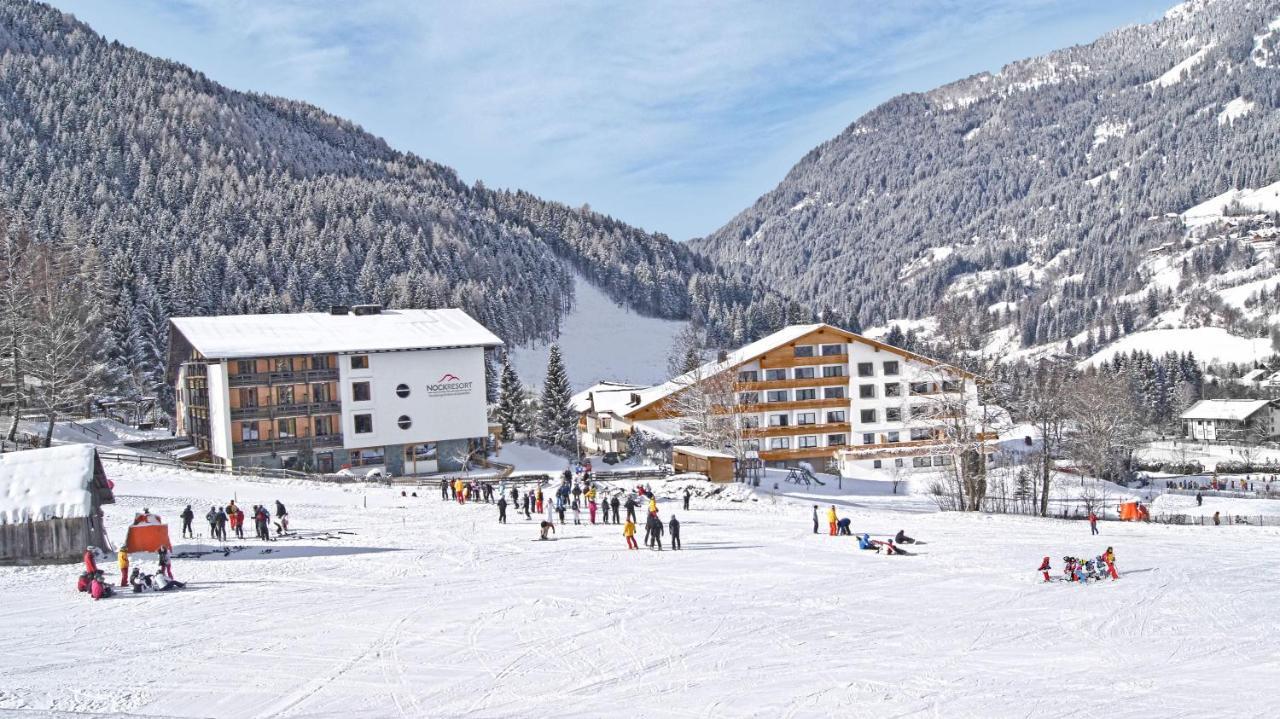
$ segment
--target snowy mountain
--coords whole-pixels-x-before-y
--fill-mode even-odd
[[[1063,346],[1086,355],[1118,337],[1145,328],[1213,326],[1243,338],[1265,336],[1274,312],[1243,312],[1244,324],[1217,313],[1187,314],[1188,300],[1202,291],[1217,293],[1275,276],[1275,244],[1253,241],[1280,208],[1273,183],[1280,179],[1275,139],[1280,128],[1280,0],[1191,0],[1153,24],[1120,29],[1092,43],[1016,63],[927,92],[897,97],[856,120],[844,133],[808,153],[774,190],[694,247],[721,261],[753,270],[793,297],[812,299],[825,316],[858,327],[887,326],[897,319],[927,324],[940,313],[975,318],[970,350]]]
[[[83,264],[95,271],[111,362],[159,379],[155,336],[169,316],[324,308],[331,303],[376,302],[402,307],[461,306],[513,344],[554,337],[573,300],[574,274],[584,276],[614,301],[645,315],[674,319],[695,318],[728,337],[763,333],[781,325],[796,308],[726,275],[685,246],[598,214],[514,192],[464,185],[450,168],[395,150],[350,122],[303,103],[227,89],[189,68],[106,41],[76,19],[42,4],[0,0],[0,207],[11,229],[45,243],[66,242],[78,248]]]

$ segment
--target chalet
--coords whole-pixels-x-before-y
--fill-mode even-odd
[[[115,502],[113,493],[96,450],[89,444],[72,444],[0,454],[0,564],[25,564],[75,561],[82,556],[87,546],[108,547],[101,506]]]
[[[1280,400],[1254,399],[1212,399],[1198,401],[1180,415],[1186,438],[1205,441],[1256,442],[1280,435]]]

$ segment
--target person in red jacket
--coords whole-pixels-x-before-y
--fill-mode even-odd
[[[1090,524],[1091,530],[1091,535],[1098,535],[1097,523],[1098,519],[1096,514],[1091,510],[1088,516],[1088,520]]]
[[[92,546],[87,546],[83,558],[86,573],[90,574],[91,576],[98,571],[95,556],[95,548]]]
[[[1038,570],[1042,573],[1044,582],[1051,582],[1050,572],[1051,570],[1050,561],[1050,557],[1045,556]]]

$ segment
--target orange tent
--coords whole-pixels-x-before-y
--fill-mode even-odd
[[[169,537],[167,525],[164,524],[158,515],[150,514],[140,514],[135,517],[133,526],[129,527],[125,545],[126,550],[131,553],[140,552],[156,552],[161,547],[172,547]]]
[[[1120,519],[1123,521],[1145,521],[1149,516],[1147,508],[1137,501],[1121,503],[1119,509]]]

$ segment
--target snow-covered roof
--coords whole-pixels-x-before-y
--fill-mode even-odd
[[[1243,421],[1257,412],[1271,404],[1271,400],[1231,399],[1211,399],[1199,401],[1186,410],[1179,416],[1183,419],[1195,419]]]
[[[1269,372],[1264,369],[1254,369],[1241,377],[1241,381],[1247,383],[1261,380]]]
[[[679,452],[687,455],[704,458],[712,458],[735,459],[734,455],[721,451],[697,447],[682,445],[672,447],[672,452]]]
[[[462,310],[450,308],[429,310],[421,309],[384,310],[379,313],[366,315],[316,313],[237,315],[172,318],[173,326],[191,346],[207,358],[216,359],[268,356],[290,354],[368,352],[459,347],[498,346],[504,344],[498,337]]]
[[[76,518],[88,516],[93,506],[94,477],[96,462],[94,446],[86,444],[69,444],[47,448],[27,450],[0,454],[0,523],[13,523],[29,521],[41,521],[52,518]]]
[[[577,413],[584,413],[591,409],[593,400],[596,413],[611,412],[615,414],[621,414],[630,400],[631,394],[648,388],[644,385],[635,385],[612,382],[600,382],[576,394],[571,397],[571,405]]]

